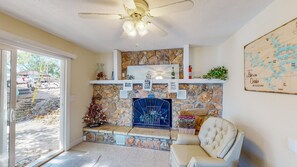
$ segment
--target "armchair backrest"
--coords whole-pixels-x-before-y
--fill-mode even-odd
[[[237,135],[237,130],[235,126],[233,124],[226,120],[221,118],[215,117],[210,117],[205,121],[201,127],[198,137],[200,141],[200,145],[211,157],[218,158],[224,158],[232,146],[234,142]]]
[[[231,148],[228,152],[224,158],[225,161],[231,165],[229,166],[237,167],[238,165],[240,155],[242,146],[243,144],[244,137],[244,133],[242,131],[238,131],[238,133],[235,141]]]

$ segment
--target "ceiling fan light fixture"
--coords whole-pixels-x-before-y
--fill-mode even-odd
[[[137,35],[137,31],[139,35],[142,36],[146,35],[148,32],[147,28],[147,24],[145,22],[141,21],[136,22],[136,23],[132,21],[125,21],[123,25],[123,28],[124,30],[128,35],[133,37]]]
[[[146,35],[148,32],[148,31],[149,30],[145,29],[141,31],[137,30],[139,35],[142,36]]]
[[[137,21],[136,28],[138,31],[142,31],[146,30],[146,25],[143,21],[139,21],[138,23]]]
[[[134,22],[130,21],[125,21],[123,25],[123,28],[124,30],[128,35],[133,37],[137,35],[137,33]]]
[[[99,18],[103,17],[108,18],[117,18],[121,20],[126,20],[122,26],[124,31],[124,35],[134,36],[138,35],[143,36],[150,32],[156,33],[162,36],[168,35],[168,33],[164,30],[154,23],[152,21],[155,17],[160,16],[167,13],[171,14],[180,11],[186,11],[194,6],[194,0],[179,0],[151,8],[148,3],[149,0],[119,0],[123,2],[122,3],[126,12],[125,14],[121,13],[79,13],[80,18]]]
[[[129,36],[134,37],[137,35],[137,31],[135,29],[132,31],[126,32]]]
[[[131,21],[125,21],[123,25],[123,27],[124,31],[128,33],[129,32],[136,31],[135,28],[135,26],[133,22]]]
[[[138,23],[137,21],[136,28],[140,36],[143,36],[147,34],[148,32],[147,28],[147,24],[145,22],[141,21],[139,21]]]

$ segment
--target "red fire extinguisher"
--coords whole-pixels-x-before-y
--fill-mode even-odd
[[[192,79],[192,66],[190,64],[188,69],[189,73],[189,79]]]

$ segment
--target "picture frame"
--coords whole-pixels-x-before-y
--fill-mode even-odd
[[[128,82],[124,82],[123,85],[123,90],[128,91],[132,91],[133,89],[133,82],[131,81],[126,81]]]
[[[128,97],[128,91],[124,90],[120,90],[120,95],[119,95],[121,99],[127,99]]]
[[[263,92],[270,93],[293,94],[297,95],[297,61],[295,52],[297,47],[297,18],[292,20],[260,37],[244,46],[244,90],[246,91]]]
[[[151,91],[152,87],[152,80],[144,80],[143,86],[143,90],[147,91]]]
[[[177,99],[183,100],[187,99],[187,91],[185,90],[178,90],[177,95]]]
[[[179,85],[178,81],[170,81],[168,84],[168,92],[171,93],[177,93],[179,89]]]

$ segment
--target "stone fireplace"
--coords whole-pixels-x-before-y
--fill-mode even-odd
[[[172,99],[172,128],[177,128],[177,123],[179,111],[190,109],[198,109],[198,112],[204,112],[209,115],[216,116],[220,116],[223,108],[222,104],[223,92],[223,84],[216,84],[210,83],[208,84],[179,84],[179,90],[187,90],[187,99],[183,100],[176,98],[176,93],[168,93],[168,84],[152,84],[152,91],[143,91],[142,85],[136,84],[133,85],[133,90],[128,93],[128,99],[123,99],[119,98],[119,94],[123,87],[122,85],[113,84],[105,85],[94,85],[93,97],[102,97],[101,100],[97,100],[96,103],[102,104],[102,109],[106,114],[108,123],[115,125],[122,126],[133,126],[132,116],[133,114],[133,98],[147,98],[150,93],[154,94],[156,98],[165,99]]]
[[[150,98],[133,98],[133,102],[132,107],[133,105],[132,121],[133,127],[158,128],[167,129],[170,129],[172,125],[172,100],[170,99]]]
[[[121,145],[132,147],[145,148],[160,150],[169,150],[171,145],[177,138],[178,131],[177,129],[180,122],[179,117],[180,114],[189,113],[195,117],[196,125],[196,130],[199,130],[203,119],[207,116],[213,116],[220,117],[222,113],[223,87],[223,82],[219,80],[188,79],[189,53],[189,47],[188,45],[183,48],[146,51],[126,52],[114,51],[114,75],[115,80],[92,81],[89,83],[94,84],[93,96],[96,100],[96,104],[100,104],[107,118],[107,123],[97,128],[84,128],[84,141]],[[125,81],[127,74],[137,76],[131,73],[131,66],[144,66],[148,65],[153,66],[159,66],[149,69],[155,72],[160,72],[159,64],[163,66],[170,65],[178,65],[178,71],[176,67],[176,74],[179,73],[178,82],[178,90],[184,90],[177,93],[172,93],[170,87],[171,78],[164,78],[160,80],[153,80],[157,78],[152,78],[152,85],[149,91],[144,90],[143,78],[130,81]],[[132,90],[124,91],[124,86],[126,82],[132,83]],[[139,72],[138,69],[132,71],[136,71],[142,74],[148,74],[144,70]]]

